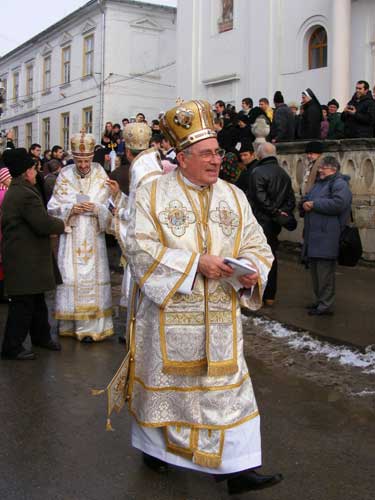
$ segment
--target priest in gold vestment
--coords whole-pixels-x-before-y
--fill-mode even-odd
[[[113,334],[111,285],[105,238],[105,232],[109,230],[113,218],[108,208],[108,202],[111,195],[111,182],[100,164],[92,162],[96,138],[89,134],[81,133],[73,136],[71,140],[72,154],[76,164],[66,166],[58,176],[52,196],[48,204],[48,212],[64,221],[68,232],[61,236],[59,243],[58,262],[63,281],[62,285],[58,286],[56,294],[55,316],[59,321],[59,335],[64,336],[71,336],[87,343],[101,340]]]
[[[126,255],[135,284],[131,296],[130,347],[131,355],[128,402],[132,418],[132,445],[142,451],[145,463],[155,470],[163,471],[171,464],[214,474],[218,480],[227,480],[229,493],[235,493],[272,486],[282,480],[281,474],[263,476],[253,470],[261,465],[260,418],[243,350],[241,307],[257,310],[262,304],[262,295],[273,259],[271,251],[242,191],[218,178],[222,153],[219,149],[213,126],[210,105],[204,101],[192,101],[179,105],[166,113],[161,120],[162,129],[178,151],[179,169],[159,177],[137,190],[136,201],[127,231]],[[233,269],[223,261],[229,257],[248,265],[254,270],[234,280]]]

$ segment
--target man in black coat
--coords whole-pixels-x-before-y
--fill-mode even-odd
[[[255,155],[254,148],[251,141],[248,139],[241,142],[241,147],[239,151],[240,158],[242,163],[245,167],[235,184],[238,187],[247,195],[249,186],[249,179],[252,171],[256,166],[258,162]]]
[[[271,124],[271,128],[270,137],[273,143],[282,142],[293,141],[295,137],[295,120],[294,115],[291,109],[284,103],[284,99],[282,94],[280,91],[276,91],[274,95],[274,102],[275,108],[273,116],[273,120]]]
[[[375,102],[370,91],[368,82],[361,80],[356,83],[356,91],[352,98],[348,103],[341,116],[341,118],[344,122],[344,134],[346,138],[366,138],[374,136],[375,112]]]
[[[290,177],[284,169],[280,167],[276,157],[276,150],[275,146],[269,143],[264,143],[259,146],[257,150],[258,163],[251,173],[249,181],[248,199],[258,223],[262,226],[264,233],[271,248],[274,258],[273,264],[268,277],[268,283],[263,295],[263,300],[266,305],[273,305],[277,290],[277,261],[276,252],[278,245],[278,236],[282,227],[280,223],[281,218],[291,216],[295,207],[295,196],[293,191]]]
[[[323,118],[322,113],[321,105],[317,98],[313,92],[310,87],[302,92],[302,100],[303,112],[301,116],[300,123],[299,137],[303,140],[320,139],[321,129],[321,122]]]
[[[2,205],[2,255],[3,259],[5,291],[10,300],[1,355],[3,359],[26,360],[35,359],[34,352],[24,349],[23,343],[29,332],[33,345],[53,350],[61,350],[60,345],[51,339],[47,308],[43,292],[56,288],[56,269],[53,264],[50,235],[64,233],[64,223],[59,219],[48,215],[35,184],[36,182],[37,168],[33,159],[23,148],[4,151],[3,160],[13,178]]]

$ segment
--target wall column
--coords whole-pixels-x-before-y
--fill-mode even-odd
[[[332,34],[328,41],[328,45],[330,58],[328,63],[331,69],[331,98],[337,99],[340,104],[340,108],[343,109],[354,91],[350,88],[351,84],[350,64],[351,58],[351,0],[332,0]]]

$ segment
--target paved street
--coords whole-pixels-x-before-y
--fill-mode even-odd
[[[208,476],[176,469],[162,477],[144,468],[139,453],[130,447],[129,436],[130,419],[125,411],[112,419],[115,432],[105,432],[105,398],[91,397],[89,389],[105,387],[123,357],[123,349],[114,338],[100,344],[84,345],[65,337],[61,354],[38,350],[38,360],[31,362],[0,361],[1,425],[2,435],[0,453],[0,500],[142,500],[198,500],[210,498],[228,499],[224,484],[217,484]],[[246,325],[246,353],[262,417],[262,431],[264,472],[283,472],[286,481],[273,489],[245,495],[240,498],[267,500],[368,500],[373,499],[374,483],[375,430],[375,394],[364,397],[352,397],[350,393],[374,390],[374,377],[352,368],[342,368],[333,361],[311,357],[308,352],[291,350],[284,342],[267,337],[266,333],[249,321]],[[0,306],[1,332],[6,312],[6,306]],[[117,331],[123,329],[123,317],[116,320]],[[118,291],[118,276],[114,276],[115,296]]]

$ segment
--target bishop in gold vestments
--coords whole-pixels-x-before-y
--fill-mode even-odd
[[[132,324],[131,359],[128,398],[130,412],[133,417],[132,444],[149,456],[174,464],[211,473],[225,474],[257,467],[261,464],[259,414],[243,350],[241,306],[254,310],[261,306],[263,292],[273,257],[262,230],[258,224],[242,191],[218,178],[221,155],[210,119],[208,102],[194,101],[168,112],[162,123],[180,148],[180,168],[156,179],[136,191],[136,202],[128,229],[126,243],[126,256],[136,285],[132,291],[130,312]],[[240,279],[240,287],[229,281],[232,270],[224,262],[225,257],[240,259],[257,271]],[[181,137],[186,132],[190,136],[183,150]]]

